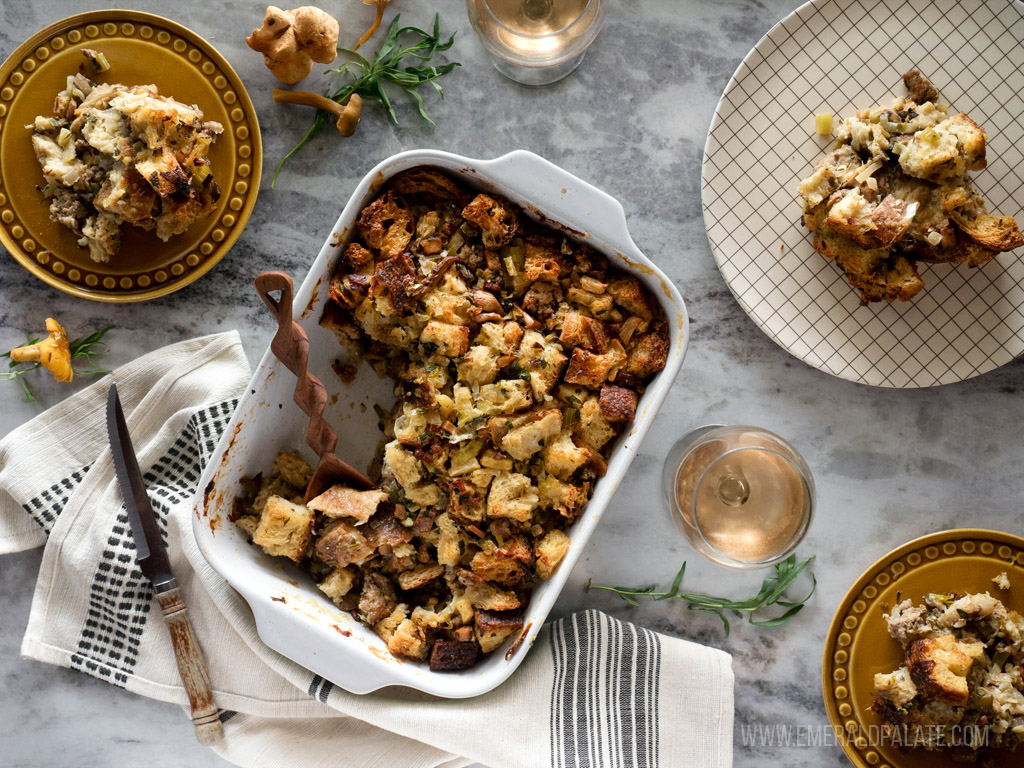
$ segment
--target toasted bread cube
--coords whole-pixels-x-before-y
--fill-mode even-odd
[[[394,585],[387,576],[379,572],[372,572],[365,575],[358,606],[365,622],[373,626],[392,613],[398,605]],[[403,619],[407,609],[403,604]]]
[[[555,249],[549,244],[540,240],[528,239],[525,244],[525,278],[531,282],[540,281],[554,283],[560,278],[562,257],[559,251]]]
[[[444,575],[444,567],[436,563],[425,563],[416,566],[410,571],[404,572],[398,575],[397,579],[400,587],[404,590],[411,590],[420,588],[434,581]]]
[[[303,505],[293,503],[279,496],[272,496],[267,500],[252,540],[269,555],[286,557],[298,563],[303,557],[310,538],[314,520],[314,514]]]
[[[524,337],[523,328],[517,323],[511,321],[502,323],[488,322],[482,325],[475,341],[476,344],[487,346],[500,356],[516,354]]]
[[[948,129],[948,121],[917,132],[899,156],[899,164],[905,173],[911,176],[935,182],[952,179],[963,174],[966,168],[963,156],[959,152],[957,135]]]
[[[371,252],[361,245],[355,242],[347,244],[344,250],[341,259],[342,263],[351,271],[358,271],[367,266],[372,264],[374,260]]]
[[[403,488],[407,490],[415,486],[423,477],[422,464],[412,453],[407,450],[396,440],[386,445],[383,466],[383,474],[394,478]]]
[[[528,574],[527,566],[533,562],[533,551],[527,539],[522,536],[515,536],[490,551],[479,551],[473,556],[470,567],[472,571],[485,580],[496,583],[504,587],[513,587],[520,583]]]
[[[469,345],[469,327],[462,325],[456,325],[435,320],[429,320],[420,335],[420,342],[424,344],[435,344],[438,353],[446,357],[459,357],[467,352]]]
[[[365,242],[372,248],[380,250],[383,258],[388,259],[401,253],[412,237],[414,224],[412,215],[407,204],[392,191],[388,191],[361,211],[357,224],[358,228]]]
[[[356,569],[349,567],[335,569],[322,581],[318,585],[319,589],[325,593],[330,599],[336,603],[351,591],[356,575]]]
[[[599,398],[599,408],[602,416],[610,422],[629,422],[633,420],[638,402],[638,394],[633,390],[627,388],[606,384],[601,387]]]
[[[291,485],[299,489],[305,489],[312,475],[312,467],[296,452],[282,452],[278,453],[273,462],[273,470],[280,473],[283,479]]]
[[[481,551],[476,553],[473,558],[470,566],[473,571],[486,580],[507,588],[512,588],[523,582],[529,573],[523,564],[513,559],[499,557],[492,553],[490,554]]]
[[[475,613],[474,620],[477,640],[483,653],[488,653],[498,648],[506,638],[522,629],[524,625],[524,619],[522,611],[490,611],[482,610]]]
[[[424,483],[408,488],[404,488],[405,497],[408,505],[416,509],[430,508],[436,506],[441,502],[443,495],[439,487],[433,483]]]
[[[451,519],[447,513],[442,513],[436,520],[440,535],[437,547],[438,562],[443,566],[452,566],[457,565],[465,546],[463,535],[457,525]]]
[[[891,673],[875,673],[874,678],[874,695],[887,699],[897,707],[901,707],[907,704],[917,696],[918,691],[911,678],[909,671],[906,666],[903,666]]]
[[[591,451],[585,446],[579,447],[573,442],[571,431],[565,430],[545,447],[543,453],[544,467],[546,471],[565,482],[573,473],[587,462],[591,456]]]
[[[520,608],[520,602],[518,598],[513,592],[502,590],[487,581],[481,581],[467,586],[465,594],[473,608],[482,610],[505,611]]]
[[[399,626],[408,616],[408,606],[405,604],[397,604],[389,613],[375,623],[374,630],[386,641],[390,640]]]
[[[626,372],[642,378],[646,378],[663,369],[667,361],[669,346],[669,339],[666,331],[656,330],[636,336],[625,367]]]
[[[601,355],[607,351],[609,340],[609,334],[607,328],[603,322],[594,318],[588,317],[576,312],[569,312],[564,317],[560,340],[564,344],[582,348]]]
[[[967,676],[973,663],[983,652],[983,645],[959,643],[952,634],[935,638],[926,638],[913,641],[907,648],[907,665],[912,681],[920,692],[931,699],[959,706],[966,706],[969,694]]]
[[[456,671],[469,668],[474,665],[479,654],[480,646],[474,641],[465,642],[441,640],[435,642],[430,658],[430,671]]]
[[[544,443],[560,433],[562,425],[562,412],[554,408],[535,412],[525,422],[509,431],[501,440],[501,449],[518,461],[524,461],[542,449]]]
[[[536,331],[527,331],[519,348],[518,361],[521,368],[530,373],[530,383],[535,401],[540,402],[558,383],[567,360],[558,342],[553,340],[549,341]]]
[[[532,513],[539,503],[539,498],[529,477],[518,473],[501,471],[497,475],[492,482],[487,501],[487,516],[509,518],[522,522],[527,522],[531,519]]]
[[[491,196],[479,193],[463,210],[461,215],[481,228],[483,244],[488,248],[499,248],[512,240],[518,228],[517,209],[508,201],[498,196]]]
[[[387,644],[389,651],[397,655],[418,659],[426,658],[428,648],[426,636],[422,628],[411,619],[404,619],[395,629]]]
[[[530,407],[533,403],[531,384],[521,379],[504,379],[480,387],[479,399],[475,404],[477,408],[483,415],[512,414]]]
[[[536,559],[535,571],[541,579],[549,578],[567,554],[570,544],[570,539],[562,530],[554,529],[545,534],[535,547]]]
[[[337,520],[330,524],[319,536],[315,545],[315,550],[318,557],[325,562],[333,564],[338,567],[344,567],[350,564],[361,565],[374,557],[376,553],[374,546],[361,531],[343,520]]]
[[[456,624],[465,624],[472,619],[474,611],[472,604],[466,594],[456,589],[450,602],[438,612],[421,606],[414,608],[411,619],[419,625],[428,628],[449,627]]]
[[[615,427],[602,415],[598,398],[592,397],[584,402],[580,410],[580,420],[575,426],[574,435],[578,437],[589,447],[595,451],[600,451],[602,447],[618,433]]]
[[[614,305],[614,300],[612,296],[608,294],[594,294],[581,288],[570,287],[567,294],[569,301],[581,306],[587,307],[591,312],[597,315],[610,311]]]
[[[587,500],[589,487],[589,483],[575,484],[564,483],[553,476],[549,475],[542,479],[538,485],[538,495],[541,507],[557,510],[562,516],[572,519],[578,515]]]
[[[651,320],[654,316],[652,301],[646,290],[635,277],[625,276],[613,280],[608,286],[608,291],[612,296],[617,304],[631,314],[636,315],[645,320]]]
[[[498,373],[497,358],[497,353],[488,346],[479,344],[471,347],[464,357],[457,363],[457,367],[459,380],[467,384],[478,386],[493,383]]]
[[[574,349],[564,379],[568,384],[579,384],[594,389],[598,388],[601,384],[611,377],[612,373],[626,361],[627,357],[619,341],[616,339],[611,342],[608,352],[601,354],[596,354],[579,347]]]
[[[244,531],[245,531],[249,538],[252,539],[258,527],[260,518],[252,515],[244,515],[239,517],[234,521],[236,525]]]
[[[379,490],[360,491],[339,485],[334,485],[326,491],[308,502],[306,506],[309,510],[319,511],[332,518],[346,517],[353,518],[361,523],[366,522],[376,511],[380,503],[388,499],[387,494]]]

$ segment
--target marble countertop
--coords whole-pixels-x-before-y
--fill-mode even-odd
[[[253,364],[272,337],[270,318],[250,285],[254,274],[269,267],[304,276],[357,180],[382,158],[404,149],[430,146],[486,159],[522,147],[544,156],[623,201],[634,240],[673,280],[687,301],[692,320],[689,355],[663,410],[561,597],[556,616],[590,605],[662,632],[717,646],[733,654],[736,677],[736,767],[749,768],[771,762],[826,768],[848,765],[837,745],[779,747],[747,740],[740,725],[818,726],[827,723],[819,685],[823,640],[838,601],[865,567],[896,545],[929,532],[965,525],[1023,531],[1024,433],[1011,415],[1019,405],[1024,362],[1018,361],[968,382],[927,390],[894,391],[853,384],[809,368],[775,345],[748,319],[726,288],[709,251],[701,215],[700,166],[705,137],[718,97],[743,56],[769,28],[799,4],[788,0],[607,0],[607,24],[579,72],[555,86],[534,90],[505,81],[486,61],[459,0],[398,0],[405,21],[425,26],[436,8],[446,29],[458,32],[451,56],[464,64],[444,81],[446,98],[425,97],[439,129],[431,133],[408,103],[398,102],[399,127],[388,124],[377,105],[367,105],[358,133],[344,142],[325,135],[287,164],[274,191],[269,188],[272,167],[306,130],[309,113],[275,107],[269,93],[276,83],[241,38],[261,21],[264,5],[247,1],[218,3],[184,0],[171,6],[151,0],[130,7],[171,16],[211,41],[240,73],[260,116],[267,167],[253,217],[238,243],[212,273],[171,296],[138,305],[107,305],[67,297],[37,280],[10,258],[0,258],[0,349],[16,345],[51,312],[77,331],[114,323],[106,365],[115,366],[162,345],[209,332],[238,328]],[[690,428],[707,423],[755,423],[780,433],[801,449],[816,478],[817,518],[799,554],[815,556],[819,590],[803,613],[781,628],[761,629],[738,622],[726,638],[718,619],[667,601],[632,609],[611,595],[586,592],[587,580],[622,584],[668,583],[684,559],[690,589],[742,594],[757,586],[759,574],[728,572],[692,554],[673,526],[659,496],[660,469],[669,446]],[[226,763],[197,745],[179,708],[137,697],[78,673],[23,660],[18,656],[41,552],[36,550],[0,559],[0,680],[1,763],[22,768],[63,764],[85,768],[126,764],[158,755],[163,766],[214,766]],[[0,57],[5,57],[26,37],[63,16],[99,6],[83,0],[0,0]],[[38,405],[26,404],[17,385],[0,383],[0,435],[25,422],[72,391],[40,382]],[[357,35],[370,12],[354,0],[323,4],[342,19],[342,39]],[[317,73],[308,82],[313,89],[325,84]]]

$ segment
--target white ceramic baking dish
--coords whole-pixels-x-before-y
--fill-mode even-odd
[[[503,682],[521,663],[637,451],[682,364],[687,344],[688,318],[679,292],[658,268],[640,252],[628,233],[623,207],[611,197],[531,152],[515,151],[491,161],[479,161],[432,149],[402,152],[380,163],[360,181],[294,299],[294,315],[310,339],[309,370],[324,383],[330,396],[325,416],[340,434],[336,454],[364,471],[381,438],[374,404],[389,410],[393,404],[392,387],[363,365],[353,383],[343,384],[330,366],[343,352],[333,334],[317,325],[327,298],[328,278],[361,210],[393,174],[425,164],[440,168],[473,187],[502,194],[523,207],[527,214],[563,228],[605,254],[616,267],[637,275],[661,302],[669,319],[671,347],[666,368],[654,378],[641,398],[631,430],[616,441],[605,477],[599,481],[583,514],[568,532],[573,544],[554,576],[538,585],[525,611],[524,630],[472,669],[454,673],[431,672],[426,664],[394,658],[378,635],[329,602],[305,572],[248,544],[243,532],[228,521],[233,499],[241,493],[240,478],[268,470],[278,450],[300,448],[312,464],[316,459],[303,443],[308,419],[292,401],[295,377],[267,350],[199,485],[192,530],[207,560],[249,603],[261,638],[270,647],[348,691],[364,694],[388,685],[406,686],[443,697],[462,698],[482,694]]]

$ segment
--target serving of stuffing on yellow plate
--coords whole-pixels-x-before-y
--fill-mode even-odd
[[[902,645],[906,662],[893,672],[874,675],[873,710],[882,717],[886,741],[908,748],[953,752],[956,760],[970,763],[986,757],[989,749],[1014,749],[1024,741],[1024,618],[988,594],[928,594],[919,606],[905,599],[885,616],[890,635]]]
[[[49,202],[51,219],[73,231],[94,262],[106,263],[119,252],[122,222],[154,232],[163,242],[186,231],[195,220],[214,211],[221,192],[211,172],[209,150],[223,127],[217,122],[205,121],[201,110],[160,94],[154,85],[97,84],[80,72],[67,78],[67,87],[55,96],[53,116],[38,115],[28,128],[33,131],[32,144],[47,184],[41,189]],[[94,51],[83,51],[90,62],[107,61]]]

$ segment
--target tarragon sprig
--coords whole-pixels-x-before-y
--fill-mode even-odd
[[[102,340],[107,332],[115,326],[108,325],[92,333],[69,342],[69,348],[72,360],[83,358],[92,364],[94,357],[102,355],[105,350],[105,345]],[[13,380],[18,380],[29,403],[35,403],[36,399],[23,376],[28,373],[43,366],[38,360],[30,363],[18,363],[11,361],[6,372],[0,372],[0,379]],[[108,369],[94,367],[87,369],[75,369],[75,373],[82,375],[101,375],[112,372]],[[28,338],[23,346],[37,344],[41,339],[37,337]],[[11,358],[10,352],[0,353],[0,358]]]
[[[353,58],[328,72],[349,75],[356,78],[339,89],[329,98],[342,104],[355,92],[363,98],[379,102],[386,108],[389,118],[397,125],[398,119],[384,83],[389,83],[402,89],[412,98],[422,119],[434,127],[434,123],[426,113],[422,97],[415,88],[428,83],[444,98],[443,88],[435,81],[462,64],[456,61],[437,66],[402,66],[406,56],[425,62],[429,61],[437,51],[446,51],[453,45],[455,34],[442,42],[439,27],[439,15],[435,14],[432,33],[413,27],[400,27],[397,14],[391,25],[385,40],[372,62],[353,50],[339,46],[337,50]],[[319,109],[311,127],[297,145],[284,156],[274,175],[271,186],[275,186],[277,177],[285,163],[303,146],[315,137],[330,123],[331,114]]]
[[[798,563],[794,554],[774,565],[775,575],[765,579],[756,595],[745,600],[735,600],[696,593],[680,593],[680,588],[687,565],[684,561],[668,592],[657,592],[654,585],[641,588],[616,587],[587,584],[587,588],[613,592],[631,605],[639,606],[638,597],[647,597],[657,600],[676,598],[686,602],[689,609],[713,613],[719,616],[724,624],[726,635],[730,632],[728,613],[740,618],[746,615],[748,622],[757,626],[770,627],[781,625],[800,612],[815,591],[816,580],[811,572],[812,586],[806,596],[796,600],[785,600],[787,590],[808,567],[813,557]],[[780,615],[765,619],[754,618],[762,611],[773,606],[785,609]]]

